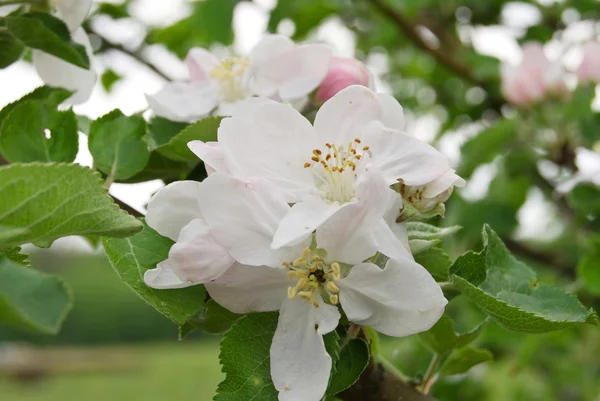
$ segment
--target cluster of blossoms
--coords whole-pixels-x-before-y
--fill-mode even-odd
[[[351,85],[336,91],[352,81],[330,72],[336,78],[316,91],[326,100],[318,111],[313,124],[289,104],[282,102],[314,91],[326,75],[329,56],[321,45],[296,45],[283,38],[270,36],[261,42],[246,61],[228,59],[219,63],[204,51],[193,50],[188,58],[194,82],[167,87],[152,100],[164,111],[175,112],[168,100],[188,98],[187,103],[199,102],[203,107],[188,105],[178,114],[183,120],[196,118],[216,107],[231,116],[221,121],[217,142],[192,141],[187,145],[204,163],[209,175],[203,182],[187,181],[174,182],[157,193],[148,204],[147,222],[150,227],[175,241],[167,259],[145,274],[146,285],[158,289],[181,288],[203,283],[213,300],[235,313],[279,311],[279,320],[271,347],[271,375],[281,401],[318,401],[324,396],[332,364],[322,336],[336,329],[343,313],[351,323],[370,326],[389,336],[406,336],[429,329],[442,315],[447,302],[439,286],[425,268],[416,263],[410,253],[405,225],[396,221],[408,201],[425,210],[447,199],[454,186],[464,184],[440,152],[404,132],[403,109],[392,96],[375,93],[365,86]],[[295,57],[300,51],[307,56],[318,53],[327,60],[319,69],[306,60],[296,68],[297,76],[271,66]],[[341,60],[336,68],[366,83],[368,77]],[[241,90],[228,99],[229,89]],[[265,46],[273,46],[271,54]]]
[[[522,52],[522,59],[519,65],[503,64],[501,71],[502,82],[501,87],[503,95],[508,101],[517,106],[527,106],[535,103],[547,97],[569,97],[569,89],[566,83],[566,74],[559,59],[551,62],[545,55],[542,44],[538,42],[528,42],[523,45]],[[580,85],[590,82],[600,83],[600,43],[590,42],[583,47],[583,59],[576,72]]]

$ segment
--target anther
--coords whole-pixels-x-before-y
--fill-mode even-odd
[[[333,305],[337,305],[339,300],[339,299],[338,295],[331,295],[329,298],[331,304]]]
[[[339,287],[332,281],[329,281],[327,284],[327,289],[332,292],[334,292],[336,293],[340,291]]]
[[[296,296],[297,292],[295,288],[293,287],[289,287],[288,290],[288,298],[291,299],[292,299]]]
[[[306,265],[306,260],[304,257],[300,257],[298,258],[292,262],[292,265],[295,267],[301,267]]]
[[[312,166],[311,163],[306,162],[304,165],[304,168],[308,168]]]
[[[314,156],[310,158],[312,159],[310,160],[316,161],[314,162],[319,162],[320,160],[318,157]]]
[[[322,151],[318,149],[314,149],[313,151],[313,155],[314,153],[315,155],[320,156],[322,153]]]
[[[307,300],[310,300],[312,297],[312,292],[306,291],[300,291],[299,293],[298,291],[298,296]]]
[[[358,138],[355,138],[354,141],[355,143],[360,144],[361,142],[362,141]]]

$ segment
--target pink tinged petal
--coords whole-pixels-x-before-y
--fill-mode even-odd
[[[583,59],[577,71],[577,75],[580,81],[584,82],[591,81],[600,82],[600,43],[596,42],[588,42],[584,47],[584,52]]]
[[[167,84],[162,90],[153,95],[146,95],[146,99],[153,112],[158,116],[166,118],[173,121],[182,122],[193,122],[209,114],[216,107],[218,100],[218,96],[216,87],[209,83],[205,82],[192,83],[176,82]]]
[[[306,243],[299,244],[297,248],[272,250],[270,245],[280,221],[290,208],[280,192],[268,182],[262,179],[242,180],[223,173],[214,173],[202,182],[203,195],[198,199],[203,215],[214,237],[229,253],[234,259],[243,264],[255,266],[264,265],[274,267],[281,267],[283,262],[297,258]]]
[[[378,251],[377,241],[372,232],[378,225],[387,210],[388,204],[392,191],[385,182],[381,173],[375,168],[370,168],[361,175],[357,184],[356,195],[357,201],[343,205],[340,209],[317,229],[316,236],[318,246],[327,251],[328,259],[346,263],[359,263],[372,256]],[[402,250],[402,245],[398,242],[398,248]]]
[[[326,102],[322,106],[317,113],[314,124],[315,129],[319,138],[323,142],[327,142],[338,145],[345,145],[356,138],[363,139],[365,133],[374,122],[379,122],[383,114],[382,105],[377,95],[369,89],[363,86],[355,85],[346,88],[339,92]]]
[[[64,21],[71,32],[75,31],[82,25],[88,14],[92,4],[92,0],[59,0],[56,5],[59,18]]]
[[[144,273],[144,282],[150,287],[156,289],[176,289],[189,287],[196,284],[183,281],[177,276],[167,261],[165,261],[158,264],[156,268],[148,270]]]
[[[331,61],[326,75],[319,87],[317,94],[317,99],[322,102],[327,100],[346,87],[353,85],[358,85],[369,86],[370,76],[369,72],[364,64],[357,60],[352,58],[347,58],[333,57]]]
[[[202,48],[191,48],[186,56],[185,63],[188,69],[191,82],[200,82],[209,80],[210,78],[209,74],[220,62],[218,58],[208,51]]]
[[[424,197],[429,198],[433,198],[439,195],[445,191],[455,186],[458,187],[463,187],[466,185],[466,181],[456,174],[454,169],[449,169],[441,176],[426,185],[423,194]]]
[[[407,134],[397,131],[380,127],[380,129],[374,129],[366,134],[363,143],[369,144],[372,154],[371,163],[381,169],[388,184],[392,184],[401,179],[406,185],[414,186],[426,184],[441,176],[450,168],[447,157],[431,146]]]
[[[169,252],[169,256],[166,262],[171,267],[174,272],[182,281],[194,284],[205,283],[215,279],[224,273],[234,262],[234,261],[224,248],[218,244],[212,235],[209,228],[202,218],[193,220],[181,230],[177,241],[172,247]]]
[[[232,118],[224,119],[219,127],[218,138],[222,145],[227,166],[233,175],[243,177],[259,176],[267,179],[286,193],[286,201],[297,202],[313,187],[312,176],[309,169],[304,168],[304,163],[309,162],[316,145],[316,135],[308,120],[290,106],[266,99],[247,99],[237,105]]]
[[[195,181],[179,181],[168,185],[156,193],[150,200],[147,208],[146,223],[160,234],[173,240],[177,241],[181,230],[193,220],[202,217],[202,215],[198,201],[202,193],[202,184]]]
[[[77,43],[84,45],[87,54],[90,59],[90,69],[86,70],[52,55],[43,52],[38,50],[33,50],[32,55],[33,63],[40,78],[49,86],[60,87],[75,92],[65,103],[70,104],[80,104],[86,102],[90,97],[95,85],[97,78],[93,61],[93,51],[88,37],[84,30],[80,28],[72,34],[72,39]]]
[[[227,173],[229,172],[225,162],[223,150],[218,142],[204,142],[197,140],[188,143],[188,148],[203,161],[208,175],[218,171]]]
[[[213,282],[204,285],[212,298],[223,307],[235,313],[266,312],[279,310],[282,304],[287,297],[288,286],[295,284],[287,277],[287,270],[261,266],[246,266],[236,263],[223,274]]]
[[[339,298],[341,305],[349,320],[355,323],[372,327],[383,334],[399,337],[406,336],[425,331],[432,327],[442,315],[447,301],[444,297],[440,287],[425,269],[413,261],[408,259],[396,260],[390,259],[383,270],[372,263],[364,263],[353,267],[349,275],[336,282],[340,288]]]
[[[281,221],[276,232],[271,245],[275,250],[285,246],[289,246],[305,240],[312,235],[312,232],[320,226],[343,207],[336,203],[328,203],[319,197],[309,196],[304,201],[294,204],[289,211]]]
[[[320,298],[318,308],[305,300],[297,297],[291,300],[286,299],[281,308],[279,319],[270,352],[271,368],[271,374],[275,387],[279,392],[279,401],[318,401],[323,398],[328,384],[332,363],[331,358],[326,350],[322,336],[336,328],[341,315],[336,307],[326,304]]]

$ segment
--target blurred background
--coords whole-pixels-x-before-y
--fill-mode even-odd
[[[461,147],[467,140],[502,118],[516,114],[499,94],[501,64],[518,64],[521,59],[521,44],[532,39],[543,42],[546,56],[561,63],[572,88],[577,84],[573,73],[583,58],[583,43],[599,39],[600,2],[596,0],[537,0],[521,1],[487,0],[213,0],[196,1],[130,0],[96,3],[86,27],[96,51],[95,66],[101,76],[89,102],[75,107],[76,113],[94,119],[118,107],[127,115],[147,109],[144,94],[157,92],[168,80],[185,80],[188,74],[182,61],[190,47],[203,46],[217,52],[247,53],[267,31],[283,33],[299,41],[324,41],[333,45],[338,56],[359,58],[371,69],[377,90],[394,94],[406,110],[407,131],[435,145],[457,165],[461,162]],[[222,376],[218,361],[218,336],[192,335],[178,342],[178,328],[135,295],[115,274],[98,245],[83,238],[67,238],[57,241],[50,249],[26,248],[36,268],[62,276],[74,292],[74,307],[58,336],[34,335],[0,326],[0,401],[136,400],[210,400]],[[591,291],[577,278],[576,269],[583,244],[570,219],[561,210],[552,193],[517,168],[526,156],[516,151],[503,158],[491,157],[470,169],[467,187],[456,192],[447,204],[448,213],[443,225],[462,224],[460,235],[444,245],[454,256],[480,244],[482,224],[487,223],[505,239],[518,257],[533,266],[544,281],[558,284],[578,294],[586,306],[598,305],[598,292]],[[600,401],[600,332],[591,326],[541,335],[512,334],[491,323],[477,342],[494,352],[495,362],[480,365],[466,374],[442,379],[432,394],[440,400],[541,401]],[[0,108],[43,84],[28,61],[21,61],[0,72]],[[408,374],[417,376],[425,370],[431,357],[416,337],[386,340],[384,346],[392,361]],[[110,192],[142,212],[150,196],[165,184],[158,179],[134,184],[115,183]],[[464,299],[451,303],[450,312],[461,329],[468,330],[482,320],[482,315]],[[81,132],[78,163],[91,165],[85,133]],[[453,55],[449,65],[438,58]],[[539,167],[552,172],[553,165]]]

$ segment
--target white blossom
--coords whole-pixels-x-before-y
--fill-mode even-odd
[[[221,60],[203,48],[194,48],[189,51],[186,60],[190,78],[190,82],[178,82],[167,84],[161,91],[154,95],[147,95],[147,100],[154,113],[174,121],[192,122],[208,115],[214,110],[217,115],[230,115],[236,103],[252,96],[263,96],[287,102],[292,102],[304,97],[317,88],[327,73],[329,63],[332,53],[331,49],[323,44],[305,44],[297,45],[287,37],[280,35],[266,35],[250,53],[247,57],[229,57]]]
[[[342,263],[332,255],[350,252],[342,241],[322,243],[319,238],[306,237],[294,245],[271,249],[270,242],[290,208],[282,192],[268,181],[260,179],[242,180],[217,171],[201,183],[180,182],[167,186],[150,201],[147,219],[148,224],[162,234],[176,240],[168,259],[146,273],[145,282],[153,288],[176,288],[203,283],[213,299],[235,313],[262,312],[280,310],[279,320],[271,348],[271,375],[281,401],[318,401],[323,397],[328,383],[332,361],[325,348],[322,336],[334,330],[337,326],[341,315],[338,306],[342,307],[349,320],[357,324],[368,325],[389,336],[405,336],[427,330],[440,318],[447,302],[440,288],[426,270],[407,256],[389,260],[383,269],[352,255],[352,263]],[[389,193],[375,191],[372,195],[389,203]]]
[[[389,186],[401,180],[405,185],[414,186],[432,185],[452,171],[445,156],[427,144],[403,132],[404,120],[401,106],[391,96],[375,93],[363,86],[350,86],[337,94],[325,103],[318,112],[313,126],[299,113],[290,106],[262,98],[249,99],[237,106],[231,118],[222,121],[218,134],[218,143],[189,142],[188,146],[204,161],[210,171],[223,171],[242,178],[263,177],[284,191],[285,201],[295,204],[283,219],[275,235],[272,246],[278,248],[296,243],[316,231],[317,241],[323,244],[338,241],[343,242],[346,247],[333,257],[340,261],[350,263],[346,258],[365,258],[379,250],[393,257],[398,257],[401,247],[382,218],[387,208],[385,199],[390,200],[394,192]],[[382,194],[377,197],[368,197],[375,190]]]
[[[81,25],[84,21],[92,5],[92,0],[56,0],[52,3],[56,9],[57,17],[64,21],[70,32],[73,41],[84,46],[90,61],[90,70],[84,69],[40,50],[33,49],[32,54],[33,63],[39,76],[47,85],[64,88],[75,92],[65,103],[78,104],[88,100],[96,83],[97,75],[94,69],[93,60],[93,51],[88,37]]]

